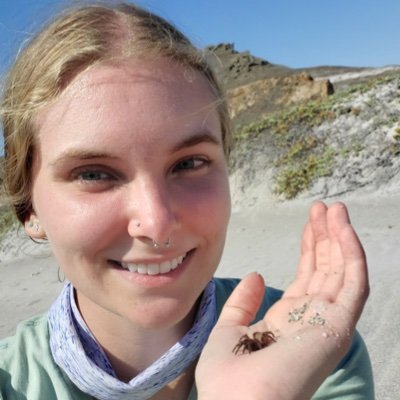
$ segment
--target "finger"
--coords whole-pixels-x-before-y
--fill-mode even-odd
[[[313,234],[310,222],[308,222],[305,227],[303,232],[301,246],[301,254],[299,263],[294,282],[289,286],[285,292],[284,297],[294,297],[301,296],[306,294],[312,278],[315,271],[315,254],[314,249],[315,247]]]
[[[344,278],[345,266],[341,242],[340,242],[339,237],[342,230],[350,225],[350,219],[345,205],[338,202],[329,207],[327,214],[327,221],[330,243],[330,269],[321,288],[321,292],[332,301],[335,300],[339,291],[342,287]]]
[[[297,272],[296,274],[296,278],[306,281],[309,281],[313,275],[315,271],[315,241],[311,225],[308,221],[305,227],[303,233],[301,247],[301,256]]]
[[[339,238],[342,247],[345,269],[343,286],[338,295],[337,302],[342,305],[353,314],[356,323],[361,313],[369,294],[369,284],[367,264],[365,253],[357,235],[351,225],[348,225],[341,230]]]
[[[216,326],[230,326],[249,325],[253,320],[261,304],[265,290],[265,286],[263,278],[258,273],[251,273],[243,279],[231,294],[223,308],[217,323]]]
[[[338,235],[340,231],[343,226],[351,224],[350,217],[347,208],[345,204],[341,202],[336,202],[329,207],[328,212],[328,220],[329,228],[332,232],[334,234]]]
[[[329,251],[330,247],[328,225],[327,221],[328,207],[324,203],[320,202],[316,202],[312,207],[310,211],[310,220],[314,238],[315,242],[315,254],[316,268],[324,272],[329,272]]]
[[[330,270],[330,240],[327,219],[327,206],[322,202],[315,202],[311,208],[310,213],[310,223],[313,234],[314,242],[314,254],[315,270],[308,288],[308,294],[314,294],[319,293],[322,286]]]

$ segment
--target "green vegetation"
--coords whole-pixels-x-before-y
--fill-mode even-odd
[[[323,139],[312,133],[314,128],[326,121],[331,121],[340,115],[350,113],[357,117],[364,111],[360,108],[347,105],[339,105],[353,95],[365,93],[379,85],[386,84],[400,77],[396,74],[393,75],[372,79],[357,85],[352,85],[349,89],[341,91],[321,101],[312,101],[272,114],[252,123],[237,128],[234,133],[234,139],[235,145],[244,149],[247,142],[260,138],[267,139],[260,142],[260,146],[271,145],[276,149],[277,159],[272,160],[276,170],[275,177],[275,192],[287,199],[291,199],[310,187],[313,181],[320,177],[332,175],[336,156],[347,157],[353,154],[359,154],[363,149],[361,143],[351,143],[346,147],[337,152],[332,148],[327,147]],[[400,150],[397,144],[389,148],[392,154],[399,154]],[[380,120],[379,125],[384,124]],[[371,98],[371,102],[376,100]]]
[[[398,143],[391,143],[388,147],[389,153],[392,157],[399,156],[400,154],[400,144]]]
[[[333,102],[327,99],[323,102],[312,101],[269,116],[261,120],[243,127],[235,132],[234,138],[237,145],[257,137],[262,133],[269,136],[272,144],[280,154],[274,162],[276,168],[275,183],[275,192],[287,199],[293,198],[310,186],[314,179],[332,174],[334,157],[334,150],[325,148],[324,142],[311,133],[313,127],[321,125],[325,121],[333,120],[336,115],[333,109]]]
[[[400,141],[400,127],[396,127],[392,136],[393,139],[397,141]]]
[[[275,133],[284,132],[299,124],[309,128],[320,125],[325,121],[333,120],[336,116],[346,112],[350,112],[356,116],[361,113],[361,109],[357,107],[348,109],[343,109],[337,108],[337,104],[354,94],[360,94],[365,93],[377,86],[388,83],[396,79],[400,79],[398,75],[392,75],[369,80],[364,83],[353,85],[345,91],[341,91],[332,95],[321,101],[310,101],[301,105],[269,115],[255,122],[236,128],[234,134],[234,141],[238,142],[256,137],[262,132],[266,130],[270,130]]]
[[[353,85],[348,89],[341,94],[345,96],[356,93],[357,94],[361,94],[365,93],[374,88],[377,86],[389,83],[393,81],[394,80],[399,78],[399,76],[396,72],[395,74],[388,75],[381,77],[380,77],[373,79],[368,79],[366,82],[354,85]]]
[[[333,149],[328,147],[320,154],[307,153],[302,157],[295,157],[287,162],[287,166],[280,169],[275,178],[275,192],[287,199],[295,198],[301,192],[309,188],[312,182],[317,178],[331,175],[333,171],[333,165],[335,153]]]
[[[348,146],[341,149],[339,153],[340,156],[344,157],[348,157],[351,155],[359,155],[359,154],[363,149],[363,148],[362,144],[357,141],[352,141]]]
[[[260,120],[242,127],[241,127],[234,132],[234,139],[236,143],[256,137],[262,132],[266,130],[270,130],[276,134],[281,134],[287,132],[295,125],[301,125],[308,128],[320,125],[323,122],[327,120],[331,120],[335,118],[335,113],[332,109],[331,101],[327,100],[325,101],[312,101],[268,116]]]

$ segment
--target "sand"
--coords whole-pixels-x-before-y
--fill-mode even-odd
[[[366,250],[370,272],[371,294],[358,326],[369,349],[374,371],[376,386],[376,399],[381,400],[392,400],[400,398],[400,270],[399,266],[400,262],[400,194],[381,195],[373,193],[348,197],[344,199],[349,208],[353,223],[357,230]],[[307,217],[310,200],[299,200],[285,203],[258,204],[250,209],[243,208],[234,210],[229,228],[225,252],[217,276],[226,276],[242,277],[251,271],[257,271],[263,274],[268,285],[274,287],[285,288],[293,277],[298,257],[302,227]],[[36,245],[23,238],[23,233],[19,232],[8,237],[2,245],[0,252],[0,299],[1,305],[0,337],[5,337],[13,332],[18,322],[32,315],[45,311],[57,295],[63,285],[58,282],[56,264],[45,245]]]

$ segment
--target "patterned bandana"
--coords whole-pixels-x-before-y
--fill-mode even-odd
[[[105,354],[85,323],[75,304],[72,285],[68,283],[50,309],[49,314],[50,345],[53,357],[56,363],[69,377],[76,386],[84,392],[100,400],[141,400],[148,399],[171,381],[177,378],[200,354],[216,321],[216,310],[215,283],[211,280],[204,291],[196,318],[192,327],[185,336],[150,366],[127,383],[118,380]]]

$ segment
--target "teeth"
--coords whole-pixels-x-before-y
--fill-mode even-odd
[[[137,269],[137,265],[133,264],[128,264],[127,267],[128,268],[130,272],[137,272],[138,268]]]
[[[138,264],[137,267],[137,272],[141,274],[147,274],[147,268],[145,264]]]
[[[175,261],[166,261],[168,262],[164,262],[159,265],[159,271],[161,274],[169,272],[172,268],[171,266],[175,264],[172,263]]]
[[[186,254],[174,259],[160,263],[153,263],[147,264],[141,263],[135,264],[137,263],[121,263],[121,266],[125,269],[129,270],[131,272],[136,272],[140,274],[156,275],[160,274],[164,274],[169,272],[177,268],[182,262],[186,255]]]
[[[160,273],[160,268],[159,264],[149,264],[147,268],[148,268],[147,273],[150,275],[156,275]]]

